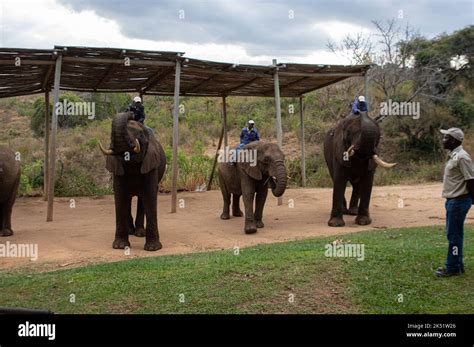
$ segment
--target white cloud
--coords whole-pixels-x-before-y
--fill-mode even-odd
[[[213,43],[197,44],[167,41],[158,41],[139,39],[125,36],[121,31],[118,22],[100,16],[90,10],[75,11],[68,7],[53,0],[23,1],[0,0],[0,47],[51,48],[55,45],[130,48],[149,50],[174,51],[185,52],[187,57],[210,60],[246,64],[257,64],[270,65],[273,57],[281,61],[300,63],[322,63],[342,64],[346,62],[327,51],[317,50],[308,55],[295,57],[289,54],[275,57],[268,55],[251,55],[241,46],[233,44],[219,44]],[[315,25],[316,30],[326,30],[329,35],[333,37],[354,29],[353,25],[340,22],[329,22]]]
[[[359,33],[366,34],[371,34],[372,31],[368,28],[361,26],[355,25],[350,23],[332,20],[333,21],[328,21],[320,22],[313,24],[313,28],[317,31],[322,31],[332,39],[335,40],[340,40],[344,38],[348,34],[355,34]]]

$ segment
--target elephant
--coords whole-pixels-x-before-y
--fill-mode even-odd
[[[146,237],[144,249],[148,251],[155,251],[162,248],[159,235],[157,216],[157,201],[158,187],[166,169],[166,157],[162,146],[155,137],[153,133],[142,124],[134,120],[133,112],[118,113],[112,121],[111,142],[110,149],[105,149],[100,142],[99,146],[106,158],[106,168],[113,174],[113,185],[115,205],[116,223],[115,239],[112,245],[114,249],[123,249],[130,246],[129,234]],[[138,197],[137,211],[135,223],[131,214],[131,202],[134,195]],[[146,215],[146,228],[144,228],[144,219]]]
[[[331,215],[327,225],[334,227],[341,227],[345,225],[343,214],[357,215],[355,222],[360,225],[369,225],[372,221],[370,216],[369,209],[375,171],[377,165],[386,168],[390,168],[396,165],[395,163],[386,163],[377,155],[377,149],[380,139],[380,129],[377,123],[368,116],[367,112],[360,112],[360,114],[351,114],[343,119],[332,129],[326,135],[324,142],[324,156],[333,184],[333,198]],[[349,208],[345,199],[345,191],[348,180],[353,187]]]
[[[285,156],[277,144],[267,143],[260,141],[255,141],[245,146],[241,149],[254,152],[256,160],[253,164],[248,161],[238,161],[234,163],[224,162],[219,162],[218,172],[220,187],[223,199],[223,211],[220,218],[225,220],[231,218],[229,213],[231,194],[232,196],[232,208],[233,216],[238,217],[242,216],[242,212],[239,205],[240,196],[243,195],[245,211],[245,220],[244,233],[249,234],[257,232],[257,228],[263,228],[264,224],[262,219],[264,207],[268,192],[268,186],[270,185],[274,196],[279,197],[283,195],[286,189],[287,181],[287,175],[284,160]],[[256,202],[254,211],[254,198]]]
[[[14,152],[8,148],[4,147],[0,147],[0,236],[9,236],[13,235],[13,232],[11,224],[11,218],[12,212],[19,186],[21,174],[21,168],[18,160],[16,160]]]

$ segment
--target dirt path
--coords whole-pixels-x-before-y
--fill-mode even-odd
[[[178,199],[183,199],[184,208],[179,208],[177,214],[170,214],[170,196],[159,196],[159,225],[163,249],[157,252],[147,252],[143,250],[144,238],[130,237],[131,246],[130,255],[125,255],[123,251],[112,249],[115,222],[113,196],[108,196],[94,199],[90,198],[75,198],[75,209],[69,207],[70,203],[68,198],[56,199],[54,215],[55,221],[50,223],[45,222],[46,204],[41,198],[19,198],[14,210],[13,223],[15,233],[12,237],[0,239],[0,243],[19,243],[38,244],[38,261],[21,258],[0,258],[0,268],[7,269],[18,267],[26,267],[39,271],[82,266],[92,263],[106,262],[148,256],[154,256],[233,248],[312,237],[342,234],[371,229],[429,225],[440,225],[445,223],[443,201],[440,197],[441,184],[425,184],[427,185],[378,187],[374,188],[371,210],[373,223],[369,228],[355,225],[353,216],[345,216],[346,226],[342,228],[331,228],[327,226],[331,202],[331,189],[290,189],[285,193],[283,206],[276,206],[276,198],[272,197],[267,201],[264,216],[265,228],[252,235],[245,235],[243,231],[243,218],[235,218],[225,221],[218,219],[223,205],[219,190],[202,193],[183,193],[178,195]],[[399,198],[403,198],[404,208],[399,208]],[[294,207],[290,208],[288,204],[289,199],[293,199]],[[469,217],[470,223],[474,218],[474,214],[471,209]]]

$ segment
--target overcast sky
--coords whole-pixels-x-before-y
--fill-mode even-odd
[[[427,37],[432,37],[444,32],[450,33],[474,23],[474,0],[417,1],[413,0],[333,1],[302,0],[298,1],[282,0],[267,1],[249,0],[152,0],[148,1],[142,0],[38,0],[34,1],[0,0],[0,47],[52,48],[54,44],[148,49],[186,52],[189,57],[228,62],[270,64],[273,57],[285,62],[318,63],[349,63],[329,52],[326,46],[328,40],[338,41],[347,34],[362,32],[371,34],[374,30],[371,20],[396,18],[401,27],[408,23]]]

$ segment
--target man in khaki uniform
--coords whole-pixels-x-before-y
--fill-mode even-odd
[[[463,148],[461,144],[464,138],[462,130],[458,128],[451,128],[447,130],[440,130],[443,135],[443,147],[449,151],[449,158],[446,164],[444,173],[442,198],[446,198],[446,228],[448,243],[448,253],[445,268],[438,268],[435,274],[439,277],[445,277],[464,273],[463,254],[464,220],[474,200],[474,167],[470,156]]]

